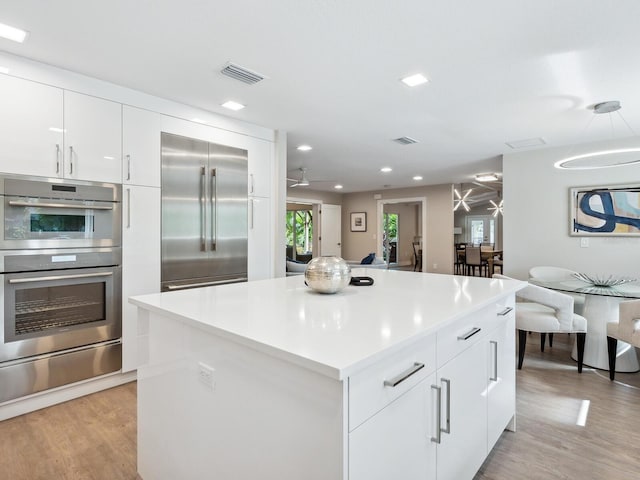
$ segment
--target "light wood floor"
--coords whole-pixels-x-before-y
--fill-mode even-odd
[[[573,361],[569,359],[570,341],[566,335],[556,336],[553,347],[542,354],[539,350],[539,336],[530,335],[523,369],[517,374],[517,433],[505,432],[474,480],[578,479],[583,480],[637,480],[640,476],[640,374],[618,374],[615,384],[609,381],[608,373],[587,368],[579,375]],[[0,422],[0,480],[107,480],[136,480],[136,383],[125,385],[16,418]],[[585,401],[589,402],[585,426],[575,425]]]

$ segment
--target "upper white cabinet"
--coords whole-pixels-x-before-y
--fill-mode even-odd
[[[123,110],[123,148],[122,181],[126,184],[160,187],[161,183],[161,146],[162,114],[124,105]]]
[[[64,91],[64,128],[65,132],[64,151],[64,165],[63,176],[67,178],[118,183],[122,181],[121,169],[122,141],[122,105],[118,103],[68,91]]]
[[[62,168],[63,130],[63,90],[45,85],[0,74],[0,142],[0,171],[8,173],[43,176],[57,176]]]

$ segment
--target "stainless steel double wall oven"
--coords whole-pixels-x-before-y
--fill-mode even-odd
[[[32,177],[0,176],[0,281],[2,285],[0,296],[0,403],[44,390],[120,370],[121,360],[121,191],[120,185]]]

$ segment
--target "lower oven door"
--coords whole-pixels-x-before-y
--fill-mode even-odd
[[[120,267],[106,267],[0,274],[3,287],[0,302],[4,317],[4,325],[0,333],[2,337],[0,344],[0,363],[7,361],[73,348],[119,338],[121,334],[121,274]]]

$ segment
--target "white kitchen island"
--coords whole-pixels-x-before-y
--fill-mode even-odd
[[[139,307],[139,344],[141,360],[138,377],[138,470],[142,479],[288,480],[471,479],[505,428],[513,429],[515,417],[515,380],[514,295],[524,282],[407,272],[353,269],[352,274],[373,276],[374,286],[349,287],[333,295],[318,294],[306,287],[301,276],[133,297],[129,300]]]

